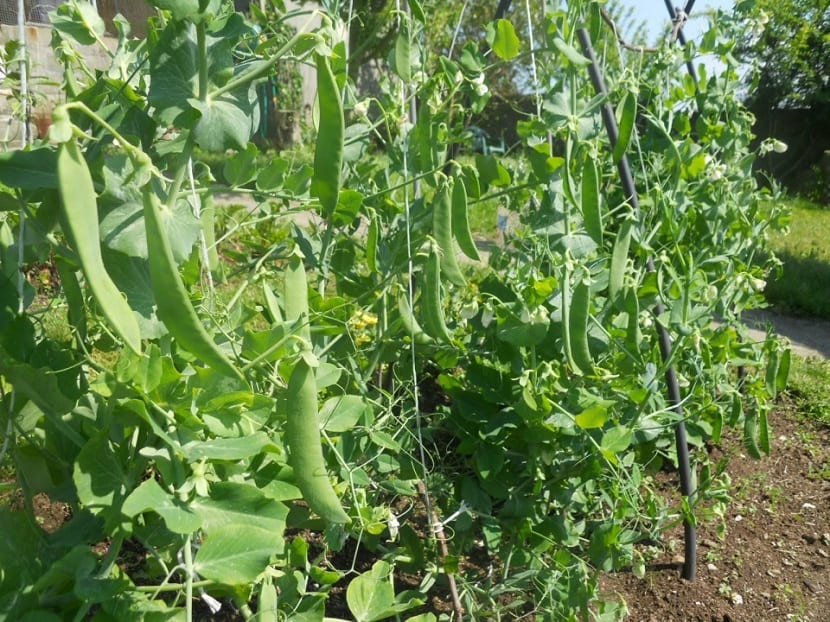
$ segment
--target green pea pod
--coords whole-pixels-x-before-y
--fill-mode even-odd
[[[372,273],[377,272],[377,251],[380,226],[378,214],[373,210],[370,217],[366,245],[366,258],[367,266]]]
[[[592,156],[587,156],[583,167],[581,193],[582,197],[582,209],[584,224],[588,234],[596,243],[601,245],[603,240],[603,227],[600,203],[599,175],[596,163]]]
[[[115,285],[105,267],[101,252],[96,194],[90,172],[76,141],[71,140],[61,144],[58,150],[57,165],[58,185],[60,193],[62,209],[60,213],[61,225],[68,241],[75,251],[89,287],[104,316],[117,334],[132,351],[141,354],[141,337],[138,322],[125,298]]]
[[[613,148],[613,159],[615,163],[619,163],[627,151],[634,129],[636,119],[637,105],[637,100],[635,95],[628,91],[620,106],[621,110],[620,115],[618,140]]]
[[[279,306],[277,298],[273,291],[268,283],[263,281],[262,288],[266,306],[272,324],[275,324],[283,322],[282,313]]]
[[[167,327],[170,333],[182,347],[222,374],[244,380],[241,373],[210,336],[196,313],[178,270],[162,220],[161,207],[149,184],[143,189],[143,206],[148,252],[148,259],[151,283],[159,317]]]
[[[593,362],[588,343],[588,329],[590,298],[589,286],[584,282],[580,281],[573,290],[567,329],[569,336],[572,357],[572,361],[575,366],[574,371],[580,374],[590,374],[593,370]]]
[[[470,230],[468,208],[467,192],[464,184],[461,179],[457,179],[453,185],[451,197],[451,224],[453,229],[453,233],[460,249],[464,252],[467,257],[476,261],[480,261],[480,256]]]
[[[758,459],[762,457],[761,449],[759,445],[758,430],[758,421],[756,413],[749,412],[745,414],[744,422],[743,437],[744,445],[748,453],[754,458]]]
[[[434,339],[447,343],[452,340],[444,317],[441,295],[441,254],[436,244],[432,244],[425,270],[422,298],[423,304],[424,328],[427,334]]]
[[[307,348],[311,348],[311,335],[309,318],[308,286],[302,252],[297,248],[290,256],[284,274],[283,305],[287,322],[293,323],[301,318],[305,318],[298,335],[304,340]]]
[[[625,220],[621,225],[616,237],[612,251],[609,280],[608,293],[608,297],[612,304],[619,306],[623,300],[619,299],[623,289],[625,275],[627,267],[628,256],[633,226],[631,220]]]
[[[287,414],[285,440],[288,451],[288,464],[293,468],[295,481],[310,509],[329,523],[345,524],[350,522],[330,482],[326,468],[321,445],[316,381],[314,369],[300,356],[290,376],[287,389]]]
[[[458,264],[452,236],[453,227],[452,222],[452,211],[449,182],[445,180],[437,188],[433,201],[433,234],[441,252],[441,271],[446,278],[455,285],[464,286],[466,282]]]
[[[780,351],[775,347],[769,354],[767,365],[765,372],[765,382],[767,391],[772,398],[776,398],[778,391],[778,384],[777,380],[780,366]]]
[[[639,353],[640,349],[640,345],[643,340],[642,332],[640,327],[639,318],[640,310],[637,292],[632,287],[625,296],[625,308],[628,315],[628,322],[625,340],[626,347],[633,353]]]
[[[317,197],[321,204],[323,217],[330,218],[336,210],[341,184],[341,175],[343,155],[345,127],[343,110],[340,92],[328,57],[315,54],[317,77],[319,112],[319,126],[314,158],[314,169],[310,190],[311,195]]]
[[[406,295],[402,294],[398,298],[397,302],[400,319],[406,333],[415,343],[424,345],[432,342],[432,338],[428,334],[424,332],[422,328],[414,316]]]
[[[65,261],[58,259],[56,263],[60,278],[61,286],[68,305],[68,312],[70,323],[77,332],[77,336],[80,342],[85,342],[87,338],[86,316],[84,310],[84,303],[83,294],[77,277],[75,272]]]

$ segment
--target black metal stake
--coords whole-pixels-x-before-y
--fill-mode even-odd
[[[671,408],[680,419],[674,427],[681,494],[691,502],[693,494],[689,452],[679,386],[674,366],[671,362],[672,354],[671,336],[658,318],[665,312],[662,302],[658,301],[653,311],[655,317],[661,355],[667,367],[665,374]],[[690,516],[684,517],[685,555],[682,573],[683,579],[694,580],[696,575],[696,528]],[[583,28],[576,31],[584,54],[590,61],[588,69],[595,91],[599,94],[607,96],[608,92],[598,66],[588,31]],[[639,200],[627,156],[624,154],[617,164],[619,176],[627,199],[634,210],[639,213]],[[614,113],[607,101],[600,110],[613,149],[620,137]],[[650,256],[647,260],[647,269],[650,273],[656,270],[653,260]]]

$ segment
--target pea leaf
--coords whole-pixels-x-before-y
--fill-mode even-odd
[[[174,497],[162,489],[160,485],[153,479],[148,479],[143,482],[128,496],[122,507],[122,511],[131,518],[146,511],[152,511],[161,516],[170,531],[181,534],[191,533],[202,526],[202,519],[193,509],[179,499]]]
[[[263,432],[258,432],[252,435],[240,438],[215,439],[206,441],[192,441],[183,446],[184,453],[190,461],[197,461],[204,458],[215,460],[233,461],[246,459],[255,455],[267,447],[275,447],[269,437]]]
[[[233,482],[220,482],[212,485],[209,498],[199,497],[191,503],[191,507],[199,516],[202,521],[202,527],[209,535],[228,525],[247,525],[264,529],[270,532],[278,542],[276,550],[281,552],[283,542],[282,533],[285,528],[285,520],[289,510],[285,505],[266,496],[263,492],[253,485]]]
[[[58,187],[57,172],[57,152],[49,147],[30,150],[16,150],[0,152],[0,183],[13,188],[19,188],[25,190],[33,190]]]
[[[354,428],[371,407],[362,397],[353,395],[344,395],[328,399],[320,409],[319,417],[322,426],[327,432],[340,433],[348,431]]]
[[[251,583],[268,567],[271,556],[279,552],[281,545],[281,537],[270,530],[248,524],[227,524],[212,530],[201,546],[196,556],[194,566],[197,573],[203,577],[227,585],[241,585]]]
[[[593,429],[602,427],[607,419],[607,407],[601,404],[595,404],[588,407],[575,417],[575,421],[578,426],[584,429]]]
[[[390,579],[391,573],[391,565],[387,562],[380,560],[374,564],[371,570],[360,575],[351,581],[347,589],[347,602],[350,610],[357,622],[375,622],[392,616],[424,603],[421,598],[415,597],[408,600],[396,599]]]
[[[503,60],[508,60],[513,58],[518,55],[520,48],[520,41],[511,22],[505,19],[498,19],[488,29],[488,39],[495,54]]]

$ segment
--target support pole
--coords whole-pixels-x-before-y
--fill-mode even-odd
[[[672,360],[672,347],[671,338],[667,330],[660,322],[660,317],[664,311],[663,303],[658,301],[653,311],[656,318],[655,324],[657,328],[661,355],[666,367],[665,373],[669,402],[672,410],[680,419],[674,428],[681,493],[691,505],[693,494],[689,452],[678,380]],[[684,516],[685,556],[682,572],[683,579],[694,580],[696,575],[696,528],[690,516]],[[599,69],[588,31],[582,27],[577,33],[584,54],[590,61],[588,68],[591,80],[596,92],[607,97],[608,93],[603,77]],[[627,156],[624,153],[617,166],[622,186],[627,200],[635,212],[639,212],[639,200]],[[613,110],[607,101],[600,110],[613,149],[619,138],[619,132]],[[650,256],[647,260],[647,269],[650,273],[655,271],[654,259]]]

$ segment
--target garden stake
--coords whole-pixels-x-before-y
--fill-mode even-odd
[[[671,338],[666,329],[659,321],[659,317],[665,311],[662,302],[658,301],[653,311],[655,317],[662,359],[667,366],[665,373],[669,400],[672,409],[680,418],[674,429],[680,481],[680,493],[690,502],[693,495],[689,453],[678,381],[674,366],[671,362],[672,350]],[[696,528],[690,517],[686,516],[684,520],[684,535],[685,539],[682,578],[693,581],[696,574]],[[590,61],[588,69],[592,83],[597,93],[607,97],[607,89],[599,69],[588,31],[582,27],[577,32],[584,54]],[[635,212],[639,211],[638,197],[626,153],[617,162],[618,171],[625,195]],[[614,112],[607,101],[601,108],[601,113],[612,148],[616,145],[619,135]],[[647,271],[655,272],[654,260],[650,256],[647,260]]]

